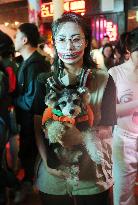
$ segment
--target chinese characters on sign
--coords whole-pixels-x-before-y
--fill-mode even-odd
[[[85,13],[85,2],[84,0],[76,1],[72,0],[70,1],[66,1],[64,4],[64,10],[67,11],[71,11],[83,14]],[[47,3],[43,3],[41,6],[41,17],[48,17],[53,16],[53,3],[51,2]]]

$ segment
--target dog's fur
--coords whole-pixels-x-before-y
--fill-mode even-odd
[[[51,90],[49,94],[47,95],[45,99],[45,103],[46,105],[51,107],[54,109],[56,109],[61,110],[64,116],[69,116],[74,118],[78,116],[89,102],[89,94],[87,89],[86,88],[81,90],[82,89],[75,90],[77,89],[68,89],[64,88],[60,93],[57,93]]]
[[[46,105],[53,108],[53,109],[60,110],[64,116],[69,116],[67,117],[75,118],[79,116],[85,109],[86,111],[86,106],[89,102],[90,100],[90,96],[88,91],[86,88],[80,89],[82,88],[78,89],[63,89],[62,92],[58,93],[52,91],[46,96],[45,101]],[[45,123],[45,130],[46,135],[51,143],[55,143],[59,142],[62,146],[62,138],[67,130],[68,129],[72,127],[72,125],[68,123],[65,122],[55,121],[51,119]],[[93,138],[91,129],[88,124],[86,132],[85,130],[81,132],[83,137],[83,143],[87,150],[92,160],[96,162],[97,163],[101,163],[102,158],[102,153],[97,149],[99,146],[99,140],[95,139],[95,135]]]

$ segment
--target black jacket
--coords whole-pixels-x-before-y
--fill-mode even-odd
[[[25,119],[23,119],[33,114],[32,111],[32,107],[33,103],[37,88],[37,78],[40,73],[47,72],[49,69],[49,64],[48,66],[43,56],[36,51],[27,59],[27,60],[22,62],[21,66],[19,69],[17,83],[17,90],[16,90],[14,102],[17,109],[17,113],[18,111],[20,116],[24,122]]]
[[[2,118],[7,124],[8,120],[8,107],[9,103],[8,98],[9,100],[8,92],[9,86],[8,81],[8,77],[5,72],[4,69],[4,67],[1,61],[0,63],[0,118]]]

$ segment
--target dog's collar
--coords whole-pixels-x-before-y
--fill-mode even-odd
[[[52,119],[56,121],[66,122],[70,123],[74,125],[77,123],[84,122],[84,121],[88,121],[88,122],[90,126],[91,127],[92,127],[94,118],[93,113],[93,112],[90,105],[87,105],[87,113],[89,114],[81,116],[76,118],[76,119],[65,116],[58,116],[52,112],[53,109],[49,107],[45,110],[42,118],[42,125],[44,125],[44,124],[47,120]]]
[[[65,116],[58,116],[52,112],[53,109],[49,107],[45,109],[42,119],[42,125],[44,125],[48,120],[52,119],[56,121],[65,122],[71,123],[71,124],[75,125],[75,120],[76,119]]]
[[[52,109],[52,113],[60,117],[61,116],[63,116],[63,114],[60,110],[54,109]]]
[[[94,115],[92,109],[90,105],[88,105],[86,106],[87,110],[87,114],[86,115],[82,115],[82,116],[76,118],[76,123],[80,123],[83,122],[88,121],[90,127],[92,127],[94,118]]]
[[[83,121],[88,121],[89,118],[88,115],[84,115],[76,118],[76,123],[85,122]]]

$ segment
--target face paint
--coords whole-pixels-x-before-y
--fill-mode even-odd
[[[77,56],[81,56],[83,51],[77,51],[79,52],[67,53],[60,53],[59,51],[58,55],[61,59],[65,59],[66,61],[66,59],[71,60],[75,60],[75,59],[79,57]]]
[[[83,31],[82,30],[78,25],[72,22],[66,22],[65,24],[61,25],[61,27],[58,32],[55,39],[57,52],[60,59],[65,63],[69,64],[73,64],[81,60],[82,60],[84,54],[84,50],[86,46],[86,43]]]

